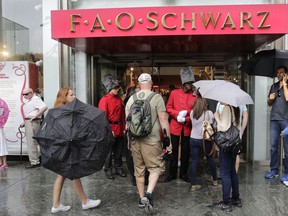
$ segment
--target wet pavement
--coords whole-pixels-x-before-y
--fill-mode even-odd
[[[221,200],[221,181],[218,186],[214,186],[208,181],[209,177],[206,171],[200,173],[199,181],[202,186],[199,190],[191,192],[189,184],[179,179],[174,180],[168,183],[163,183],[163,176],[160,180],[153,194],[154,206],[155,210],[153,215],[165,215],[172,216],[176,215],[215,216],[219,215],[242,216],[246,215],[261,216],[288,215],[288,187],[278,181],[280,179],[264,180],[264,174],[270,168],[264,167],[253,169],[248,163],[241,163],[239,176],[240,182],[240,190],[243,206],[242,208],[234,207],[232,212],[227,213],[207,207],[210,203]],[[51,215],[52,199],[52,190],[56,174],[42,167],[30,169],[25,169],[24,165],[17,162],[9,162],[9,169],[0,172],[0,216],[34,216]],[[122,178],[118,176],[113,180],[106,179],[104,171],[101,171],[90,176],[82,178],[84,189],[88,197],[94,199],[101,199],[102,203],[98,208],[89,210],[82,210],[80,202],[73,191],[70,180],[66,180],[63,189],[61,197],[61,202],[66,205],[71,205],[71,210],[53,215],[69,215],[86,216],[99,215],[108,216],[122,216],[147,215],[143,209],[139,209],[137,204],[138,198],[135,186],[132,185],[130,177]]]

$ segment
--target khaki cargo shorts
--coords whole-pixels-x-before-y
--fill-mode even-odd
[[[145,167],[150,173],[157,172],[160,174],[164,172],[165,170],[165,163],[163,159],[162,160],[163,152],[160,141],[155,143],[146,143],[140,140],[133,140],[131,143],[131,147],[134,165],[134,174],[136,178],[141,177],[143,177],[145,173]]]

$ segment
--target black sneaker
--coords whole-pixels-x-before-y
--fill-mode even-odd
[[[143,203],[145,207],[145,211],[148,213],[152,213],[153,211],[153,204],[151,194],[147,192],[146,191],[144,197],[141,198],[141,202]]]
[[[138,203],[138,207],[141,208],[145,208],[145,205],[142,203],[141,198],[139,198]]]
[[[217,203],[213,203],[213,207],[219,209],[223,211],[230,212],[232,211],[232,206],[230,202],[226,204],[225,205],[224,201],[221,201]]]
[[[238,207],[242,207],[242,202],[240,198],[236,199],[231,198],[233,199],[231,199],[231,204]]]

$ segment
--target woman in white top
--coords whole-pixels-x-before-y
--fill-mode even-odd
[[[197,184],[196,176],[197,172],[198,163],[200,158],[200,154],[203,149],[202,124],[205,120],[209,121],[210,125],[213,121],[213,113],[209,110],[207,110],[208,105],[207,100],[199,96],[195,101],[193,109],[190,114],[191,121],[192,125],[192,129],[190,137],[190,148],[191,164],[190,168],[191,170],[190,174],[191,186],[191,191],[193,191],[201,188],[201,185]],[[216,165],[213,157],[210,153],[214,144],[212,142],[205,140],[205,149],[204,153],[206,157],[209,166],[212,172],[213,181],[213,185],[218,185],[217,178]]]
[[[222,200],[219,202],[213,204],[213,207],[220,209],[224,211],[232,211],[232,208],[231,204],[238,207],[242,207],[242,203],[240,198],[239,187],[239,182],[235,167],[236,159],[237,152],[225,152],[219,148],[219,154],[220,152],[219,159],[220,171],[222,182]],[[217,130],[225,132],[229,129],[232,123],[237,126],[240,132],[240,112],[239,108],[236,108],[226,104],[220,117],[218,113],[215,113],[214,117],[217,122]],[[230,192],[232,188],[232,193]]]

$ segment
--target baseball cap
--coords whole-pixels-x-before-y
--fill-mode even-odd
[[[151,75],[147,73],[143,73],[139,76],[138,80],[139,82],[143,84],[143,83],[147,83],[151,81],[152,81]]]

